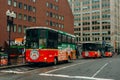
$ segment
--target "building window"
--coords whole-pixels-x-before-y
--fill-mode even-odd
[[[22,25],[19,25],[18,28],[18,33],[21,33],[22,31]]]
[[[17,18],[17,13],[15,11],[15,18]]]
[[[20,8],[22,8],[22,3],[20,1],[18,4],[19,9]]]
[[[112,34],[110,33],[112,32],[108,31],[108,35]]]
[[[61,24],[58,24],[60,29],[61,25]]]
[[[64,28],[64,25],[62,23],[62,28]]]
[[[22,19],[27,20],[27,15],[24,15],[24,18]]]
[[[55,2],[58,2],[58,0],[55,0]]]
[[[50,22],[50,26],[53,26],[53,24],[51,20]]]
[[[58,25],[60,24],[56,23],[56,27],[60,26]]]
[[[36,12],[36,8],[34,6],[32,10],[34,12]]]
[[[53,26],[55,26],[55,22],[53,22]]]
[[[28,11],[32,11],[32,6],[28,6]]]
[[[49,25],[49,21],[47,19],[46,21],[46,25]]]
[[[22,19],[22,14],[20,12],[18,15],[18,19]]]
[[[49,16],[49,12],[47,10],[46,15],[47,16]]]
[[[57,7],[56,5],[55,10],[58,10],[58,6]]]
[[[32,21],[32,17],[30,16],[28,16],[28,21],[31,22]]]
[[[12,5],[12,0],[8,0],[8,5]]]
[[[55,18],[55,14],[53,12],[53,18]]]
[[[63,15],[61,19],[64,20],[64,16]]]
[[[14,2],[13,6],[16,7],[17,7],[17,1],[14,1]]]
[[[46,6],[49,7],[49,3],[47,1]]]
[[[53,5],[53,9],[55,10],[55,5]]]
[[[50,3],[50,7],[52,10],[53,6],[53,5],[54,4]]]
[[[10,31],[10,25],[7,25],[7,31]]]
[[[13,32],[16,32],[17,26],[15,23],[13,27]]]
[[[27,26],[22,27],[24,28],[24,33],[26,33],[26,30]]]
[[[50,11],[50,17],[54,16],[53,15],[52,11],[51,13]]]
[[[60,18],[59,17],[57,13],[56,15],[56,19]]]
[[[36,2],[36,0],[33,0],[33,2]]]
[[[59,20],[61,20],[61,16],[59,14]]]
[[[24,4],[24,9],[27,10],[27,4]]]
[[[36,22],[36,17],[33,17],[33,22]]]

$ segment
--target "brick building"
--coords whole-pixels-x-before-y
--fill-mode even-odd
[[[9,26],[7,26],[7,19],[6,12],[7,10],[14,11],[15,13],[14,24],[11,28],[11,40],[14,40],[15,38],[24,37],[26,27],[35,26],[43,26],[53,28],[55,29],[64,31],[69,33],[74,34],[74,28],[73,30],[74,22],[74,18],[71,10],[69,4],[67,0],[0,0],[0,30],[1,28],[0,35],[0,47],[4,47],[5,46],[5,42],[8,41],[9,30]]]

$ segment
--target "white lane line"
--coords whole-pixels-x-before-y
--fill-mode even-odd
[[[94,77],[104,69],[102,68],[104,68],[110,63],[107,63],[101,67],[92,77]]]
[[[67,75],[55,74],[50,74],[42,73],[38,75],[45,76],[55,77],[68,78],[77,79],[81,79],[94,80],[113,80],[115,79],[110,79],[98,78],[89,77],[83,76],[73,76]]]
[[[109,62],[102,66],[92,77],[94,77],[104,69],[102,68],[105,68],[108,64],[112,62],[113,61],[109,61]]]
[[[81,63],[76,64],[63,67],[56,69],[45,72],[46,74],[49,73],[53,72],[64,69],[70,67],[76,66],[77,65],[86,63],[91,62],[95,61],[94,60],[92,61],[88,61]]]
[[[4,70],[0,71],[1,72],[7,73],[11,73],[22,74],[26,72],[23,72],[17,71],[9,70]]]

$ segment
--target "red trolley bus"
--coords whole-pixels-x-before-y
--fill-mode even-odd
[[[26,48],[25,54],[25,58],[27,63],[52,63],[56,64],[61,61],[68,61],[72,59],[76,59],[75,42],[75,36],[67,33],[65,32],[64,32],[57,30],[45,27],[31,27],[26,29],[26,41],[25,50]]]
[[[105,47],[105,51],[104,56],[107,57],[112,57],[113,55],[113,47],[109,45],[106,45]]]
[[[82,43],[82,53],[81,54],[83,58],[96,58],[101,57],[103,53],[102,52],[102,45],[99,43]]]

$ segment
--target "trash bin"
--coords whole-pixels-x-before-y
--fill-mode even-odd
[[[3,52],[0,52],[0,66],[6,66],[8,63],[8,55]]]

